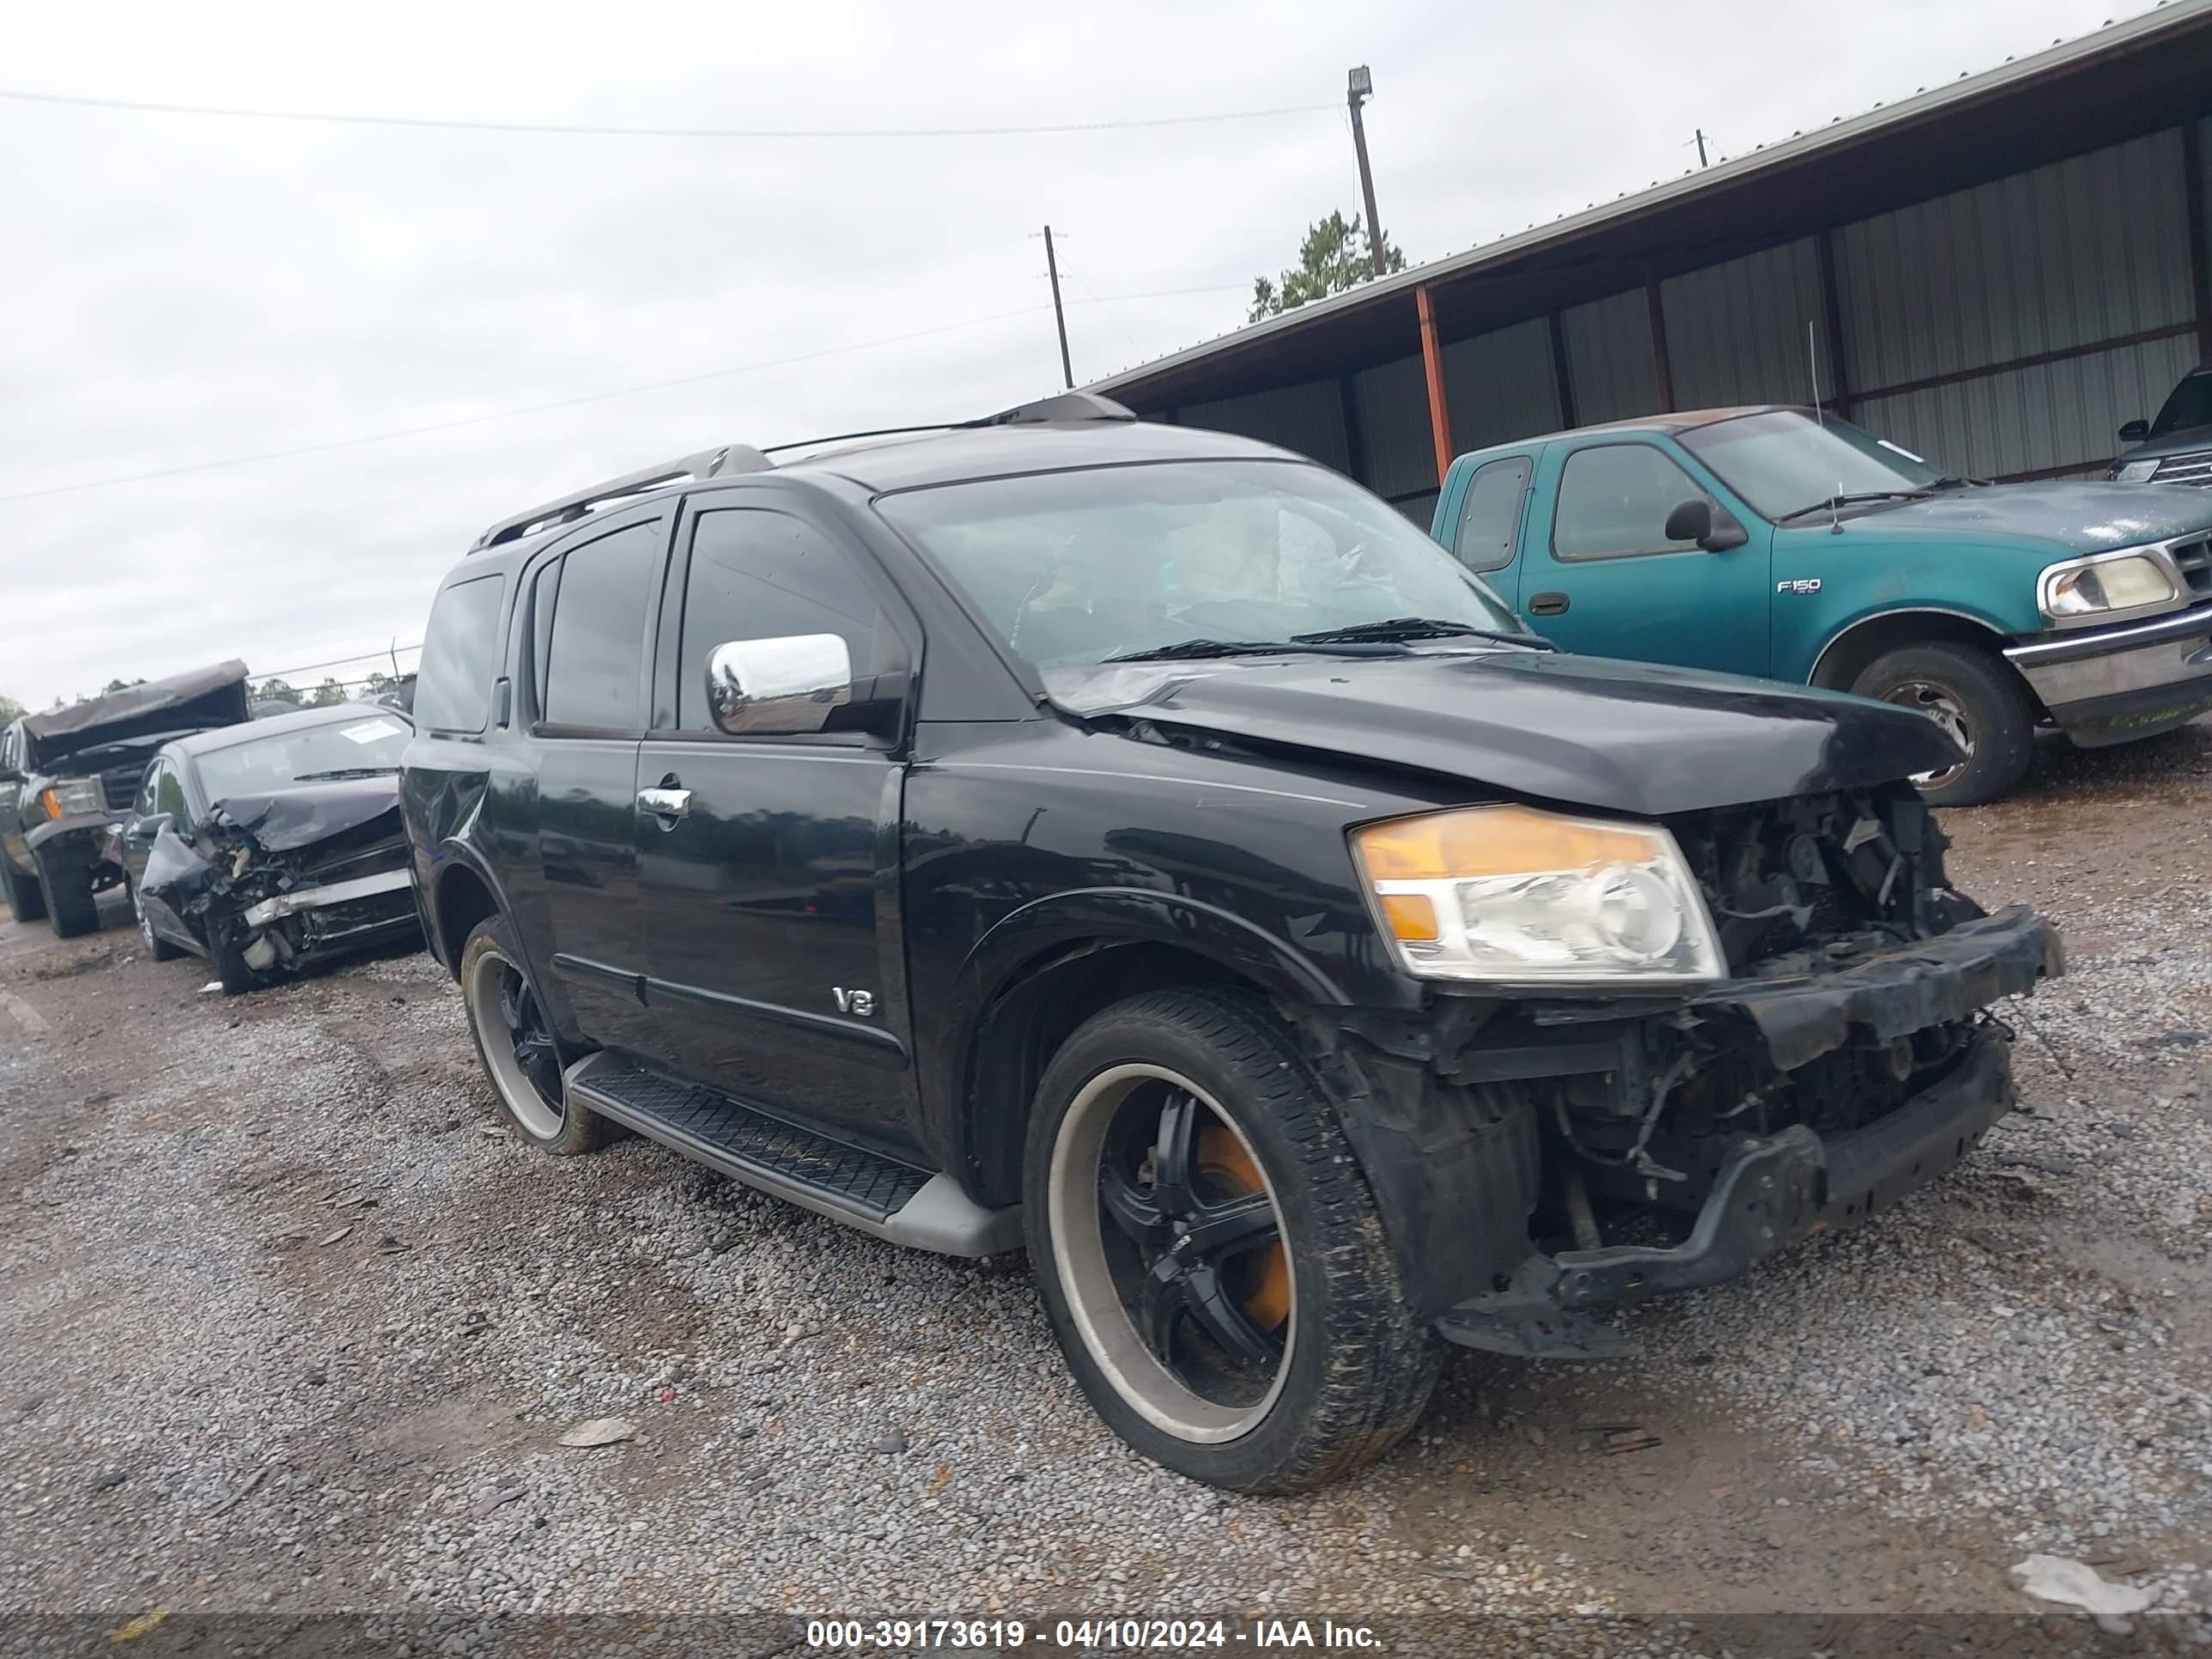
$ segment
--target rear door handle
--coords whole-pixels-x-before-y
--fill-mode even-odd
[[[1564,592],[1538,592],[1531,598],[1528,608],[1530,614],[1535,616],[1553,616],[1565,612],[1570,607],[1570,597]]]
[[[638,807],[663,820],[680,819],[688,816],[690,808],[691,793],[683,788],[655,787],[639,791],[636,799]]]

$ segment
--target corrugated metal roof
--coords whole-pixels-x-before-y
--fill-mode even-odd
[[[1092,382],[1085,389],[1103,394],[1233,349],[1324,325],[1329,319],[1410,295],[1414,289],[1513,260],[1612,222],[1729,187],[1766,173],[1851,146],[1888,131],[2036,79],[2073,70],[2086,62],[2197,22],[2212,12],[2212,0],[2160,0],[2150,10],[1982,72],[1778,143],[1615,200],[1375,281]]]

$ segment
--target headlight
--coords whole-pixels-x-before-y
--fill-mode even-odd
[[[2056,621],[2135,610],[2173,601],[2179,593],[2166,563],[2150,553],[2121,553],[2067,562],[2045,568],[2039,581],[2039,605],[2044,615]]]
[[[1521,983],[1613,982],[1686,983],[1722,979],[1727,971],[1709,915],[1673,836],[1662,827],[1568,817],[1513,805],[1453,810],[1374,824],[1352,833],[1352,847],[1403,968],[1419,977]]]
[[[2128,462],[2119,466],[2113,475],[2115,481],[2130,483],[2148,481],[2154,477],[2160,464],[2156,459]]]
[[[101,786],[98,779],[78,779],[56,782],[42,791],[40,799],[47,816],[57,820],[70,816],[103,812],[106,804]]]

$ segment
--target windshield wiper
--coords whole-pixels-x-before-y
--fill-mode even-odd
[[[1489,629],[1445,619],[1407,617],[1294,635],[1297,641],[1307,643],[1378,641],[1404,641],[1453,637],[1468,637],[1547,650],[1556,649],[1551,641],[1531,634]]]
[[[1821,500],[1778,516],[1773,522],[1784,523],[1820,511],[1831,511],[1843,507],[1898,500],[1922,498],[1931,493],[1932,486],[1914,489],[1842,494]]]
[[[1202,637],[1108,657],[1102,661],[1116,664],[1255,655],[1321,654],[1350,657],[1401,655],[1392,641],[1332,642],[1327,640],[1255,641],[1222,641]]]
[[[395,765],[331,769],[295,775],[293,781],[296,782],[348,780],[396,775],[402,769]]]

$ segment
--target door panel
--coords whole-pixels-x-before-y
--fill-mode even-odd
[[[1524,553],[1518,607],[1537,629],[1568,651],[1757,675],[1768,672],[1771,529],[1689,473],[1671,455],[1648,443],[1590,446],[1570,452],[1547,484],[1552,505],[1550,544]],[[1664,539],[1663,526],[1672,507],[1701,495],[1736,515],[1750,536],[1746,544],[1718,552]]]
[[[911,1146],[907,1109],[909,1090],[894,914],[886,915],[886,876],[894,878],[902,769],[884,754],[845,747],[647,739],[640,754],[641,786],[689,793],[684,817],[635,812],[642,930],[649,948],[647,994],[658,1054],[687,1075],[740,1097],[894,1146]]]
[[[644,954],[638,911],[638,867],[632,835],[639,746],[635,740],[566,738],[541,744],[538,755],[538,848],[552,964],[585,1038],[611,1048],[650,1048],[647,1018],[636,988]]]

